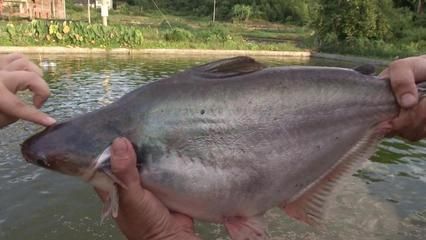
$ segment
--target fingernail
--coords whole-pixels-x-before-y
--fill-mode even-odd
[[[417,100],[413,94],[409,93],[407,93],[403,94],[400,98],[400,102],[403,108],[404,107],[411,107],[417,103]]]
[[[127,154],[128,151],[126,142],[124,138],[117,138],[114,142],[112,146],[113,154],[117,156],[122,156],[126,154]]]
[[[57,122],[56,121],[54,118],[50,117],[47,117],[43,119],[44,124],[47,125],[51,125]]]

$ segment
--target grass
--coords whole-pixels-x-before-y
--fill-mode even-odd
[[[219,24],[225,27],[231,32],[248,40],[252,40],[258,43],[258,45],[269,45],[267,46],[257,46],[263,49],[277,49],[284,46],[284,49],[302,50],[300,42],[308,36],[310,32],[308,28],[293,25],[272,23],[262,20],[255,20],[253,21],[231,23],[233,22],[219,22]],[[117,10],[111,10],[108,19],[109,24],[114,25],[122,24],[131,25],[136,25],[144,27],[159,28],[168,28],[168,21],[172,28],[179,28],[197,30],[209,29],[211,26],[211,21],[209,17],[183,16],[172,15],[168,14],[162,15],[157,11],[145,11],[141,13],[136,9],[130,7],[123,5]],[[69,19],[87,21],[87,12],[81,8],[79,11],[68,11]],[[100,11],[91,10],[92,19],[92,23],[101,23]]]

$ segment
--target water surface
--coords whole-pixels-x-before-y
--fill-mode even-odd
[[[426,150],[424,142],[409,144],[399,139],[392,138],[383,142],[370,162],[353,176],[345,179],[330,200],[325,229],[317,229],[295,222],[287,217],[278,209],[268,212],[267,217],[271,235],[276,239],[414,239],[424,239],[426,233]],[[0,239],[42,239],[47,240],[96,239],[124,239],[110,220],[100,226],[100,217],[101,205],[91,187],[77,179],[52,172],[24,163],[18,145],[26,138],[42,128],[25,122],[18,122],[0,131]],[[169,76],[174,73],[195,65],[213,60],[213,58],[181,58],[144,56],[146,57],[94,55],[89,57],[52,55],[48,56],[32,56],[36,62],[45,57],[57,64],[56,69],[46,69],[45,76],[53,94],[42,109],[59,120],[65,120],[73,116],[94,110],[110,103],[126,93],[146,83]],[[268,65],[320,65],[354,67],[355,63],[314,59],[303,59],[257,58]],[[198,231],[204,239],[226,239],[223,228],[216,224],[197,224]],[[30,99],[29,94],[23,94],[23,98]]]

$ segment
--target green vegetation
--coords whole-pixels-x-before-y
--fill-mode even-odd
[[[148,48],[199,48],[222,49],[275,50],[310,50],[323,52],[356,55],[390,59],[426,53],[426,15],[424,11],[425,0],[251,0],[226,0],[216,1],[215,18],[217,22],[212,23],[213,0],[170,0],[156,1],[157,6],[150,0],[129,0],[115,1],[116,5],[110,12],[108,27],[100,26],[101,18],[99,10],[91,9],[91,25],[87,24],[87,6],[77,6],[71,0],[67,0],[67,12],[69,21],[65,23],[70,32],[64,33],[64,23],[60,21],[51,22],[39,21],[32,22],[20,21],[0,22],[0,45],[57,45],[112,48],[117,47]]]
[[[426,29],[424,24],[418,24],[426,20],[424,13],[418,14],[406,8],[398,8],[396,2],[400,4],[415,1],[367,0],[336,1],[332,0],[319,0],[315,7],[316,13],[313,19],[311,26],[315,31],[311,44],[311,46],[321,51],[368,56],[375,56],[385,58],[403,57],[422,53],[426,53]]]
[[[216,19],[224,21],[229,21],[236,18],[240,18],[243,14],[243,20],[251,18],[284,23],[291,23],[301,25],[309,22],[309,6],[317,1],[315,0],[221,0],[216,2]],[[182,15],[209,16],[210,20],[212,18],[213,0],[162,0],[157,3],[160,8]],[[146,10],[154,10],[156,9],[151,0],[140,0],[140,4],[144,6]],[[128,3],[137,5],[132,0]]]
[[[6,24],[5,31],[8,36],[9,43],[15,45],[38,45],[42,44],[51,45],[93,46],[108,47],[134,47],[142,44],[143,40],[143,36],[141,30],[138,28],[125,26],[121,25],[116,27],[107,27],[97,24],[91,25],[80,22],[65,21],[61,22],[45,21],[41,21],[33,20],[32,22],[16,24],[10,23]]]
[[[295,51],[302,50],[293,43],[282,42],[266,44],[260,44],[247,41],[236,31],[230,31],[238,28],[230,28],[225,25],[217,23],[208,23],[201,27],[199,25],[195,28],[182,22],[172,22],[172,27],[163,21],[157,25],[153,26],[146,25],[128,25],[116,24],[108,26],[103,26],[99,24],[90,24],[80,21],[46,21],[34,20],[30,22],[0,22],[0,44],[8,46],[25,46],[29,45],[44,46],[71,46],[90,47],[113,48],[117,47],[140,48],[189,48],[212,49],[235,49],[258,50],[284,50]]]

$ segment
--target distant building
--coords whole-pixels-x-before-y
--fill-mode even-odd
[[[0,17],[18,17],[34,19],[66,19],[65,0],[0,0]]]
[[[89,0],[92,8],[101,8],[102,2],[102,0]],[[88,0],[74,0],[74,3],[81,6],[87,6],[88,2]],[[113,7],[113,0],[106,0],[109,10],[110,9]]]

